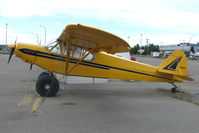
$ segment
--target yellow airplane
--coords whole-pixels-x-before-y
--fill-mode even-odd
[[[40,74],[37,80],[36,85],[36,89],[38,93],[42,96],[55,96],[59,89],[59,84],[58,80],[61,80],[55,77],[53,73],[63,74],[62,78],[68,76],[75,76],[92,77],[114,79],[137,80],[147,81],[154,82],[166,82],[170,83],[174,86],[170,91],[174,93],[177,92],[177,87],[174,83],[182,82],[185,80],[194,80],[188,76],[188,69],[187,64],[186,57],[182,49],[174,51],[169,57],[158,66],[154,66],[125,59],[112,55],[115,53],[129,52],[130,47],[128,43],[122,39],[110,33],[94,28],[78,24],[71,24],[66,26],[62,33],[56,41],[52,45],[44,46],[40,46],[23,43],[17,43],[7,46],[11,51],[8,61],[8,64],[14,52],[15,56],[21,58],[25,62],[30,63],[32,69],[32,63],[48,71]]]

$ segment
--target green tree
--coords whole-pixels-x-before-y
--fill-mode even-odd
[[[139,49],[143,49],[144,51],[144,53],[142,54],[146,55],[150,54],[152,52],[159,52],[159,46],[158,45],[150,44],[148,47],[147,45],[143,46],[140,47],[138,43],[136,46],[135,44],[135,46],[131,48],[130,53],[133,54],[137,54]]]
[[[144,49],[144,55],[148,55],[149,51],[148,45],[147,47],[145,44]]]
[[[135,46],[131,48],[130,53],[131,54],[137,54],[139,49],[140,49],[140,47],[138,43],[136,46],[135,44]]]

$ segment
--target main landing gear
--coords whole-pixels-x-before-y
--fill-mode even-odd
[[[43,97],[52,97],[56,95],[59,90],[59,83],[55,76],[53,74],[49,74],[49,72],[42,72],[38,77],[36,84],[36,90],[39,95]]]
[[[174,83],[169,83],[171,84],[175,87],[171,88],[171,93],[177,93],[178,92],[177,87]]]

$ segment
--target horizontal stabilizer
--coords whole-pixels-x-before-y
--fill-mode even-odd
[[[162,70],[157,70],[157,72],[162,73],[174,75],[185,80],[191,81],[195,81],[194,80],[192,77],[184,75],[178,75],[178,73],[173,72],[175,71]]]
[[[176,75],[178,74],[174,71],[167,70],[161,69],[160,70],[158,67],[157,72],[162,73],[174,75]],[[183,75],[178,75],[181,76]]]
[[[195,81],[194,80],[192,77],[188,76],[177,76],[185,80],[191,81]]]

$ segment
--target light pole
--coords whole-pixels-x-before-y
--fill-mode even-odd
[[[189,43],[191,44],[192,37],[194,37],[196,35],[194,34],[190,36]]]
[[[127,39],[128,37],[128,42],[129,44],[129,39],[132,37],[128,36]]]
[[[39,38],[39,34],[37,33],[31,33],[34,34],[37,36],[37,46],[38,44]]]
[[[142,38],[143,34],[141,32],[140,39],[140,48],[142,45]]]
[[[8,23],[6,23],[6,46],[7,44],[7,29]]]
[[[146,39],[146,41],[148,48],[148,55],[149,53],[149,39]]]
[[[42,25],[39,26],[43,28],[44,28],[44,43],[46,43],[46,27]]]

